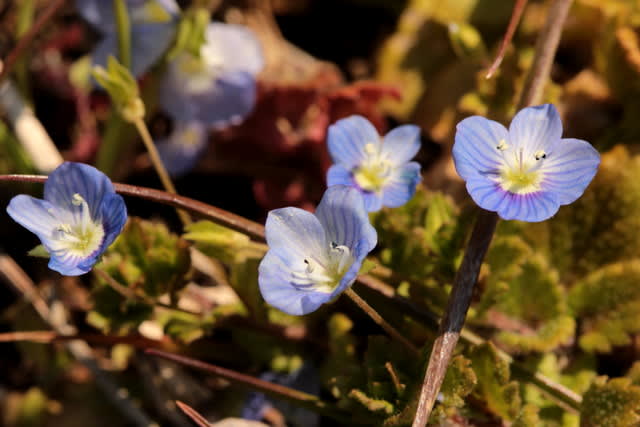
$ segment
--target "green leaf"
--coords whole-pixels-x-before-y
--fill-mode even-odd
[[[536,427],[542,425],[541,420],[539,416],[539,410],[536,406],[531,404],[526,404],[522,409],[514,421],[511,427]]]
[[[442,405],[458,408],[463,407],[465,403],[465,399],[473,390],[476,386],[478,382],[476,374],[472,368],[472,361],[461,355],[457,355],[451,360],[443,383],[441,389],[443,396]]]
[[[477,376],[478,385],[475,389],[474,393],[487,402],[487,406],[492,412],[506,420],[513,421],[521,411],[521,401],[519,385],[516,381],[510,381],[510,371],[509,364],[499,356],[493,344],[490,342],[473,348],[468,356],[472,362],[472,367]]]
[[[584,395],[581,408],[580,427],[624,427],[638,425],[640,421],[640,387],[633,385],[629,378],[617,378],[607,381],[607,377],[598,377]]]
[[[48,259],[50,258],[50,254],[42,244],[40,244],[35,247],[29,251],[28,250],[28,255],[34,257],[44,258]]]
[[[101,86],[106,90],[115,106],[126,121],[133,122],[144,119],[145,110],[144,104],[141,100],[137,83],[135,79],[127,68],[121,64],[113,56],[109,56],[106,69],[100,66],[93,67],[92,75],[97,82]]]
[[[640,323],[637,316],[640,311],[640,288],[636,285],[640,279],[640,259],[632,259],[627,261],[611,264],[594,271],[578,282],[571,290],[569,296],[569,303],[575,315],[581,319],[582,327],[579,343],[583,349],[589,351],[610,352],[613,346],[625,345],[631,342],[631,334],[640,332]]]

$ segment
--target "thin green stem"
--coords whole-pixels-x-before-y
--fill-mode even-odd
[[[129,70],[131,69],[131,26],[128,12],[126,2],[125,0],[113,0],[113,7],[115,19],[118,44],[118,58],[120,63]]]
[[[177,194],[176,189],[162,161],[155,145],[152,139],[148,129],[143,119],[139,119],[133,122],[146,148],[151,160],[164,188],[171,194]],[[184,226],[191,224],[191,219],[185,211],[178,209],[177,212]]]
[[[35,0],[23,0],[18,7],[18,12],[16,32],[16,37],[19,39],[25,35],[33,24],[33,20],[35,15]],[[28,55],[22,55],[15,64],[15,74],[18,86],[24,98],[31,101],[31,89],[29,77],[29,66]],[[25,49],[26,53],[29,49]]]
[[[316,396],[287,387],[266,381],[225,368],[210,364],[187,357],[154,349],[150,349],[145,353],[156,356],[202,371],[221,377],[237,385],[257,390],[274,397],[292,402],[298,406],[305,408],[326,416],[330,417],[347,425],[353,425],[354,421],[349,414],[329,403],[321,400]]]
[[[351,288],[349,288],[343,293],[346,295],[353,301],[377,324],[395,340],[400,343],[415,355],[419,355],[419,349],[401,334],[392,326],[372,307]]]

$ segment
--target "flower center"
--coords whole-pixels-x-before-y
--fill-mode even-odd
[[[343,276],[355,261],[348,247],[331,242],[326,259],[326,265],[311,257],[304,258],[304,263],[306,266],[303,271],[294,271],[292,274],[292,282],[293,286],[300,290],[311,290],[319,292],[331,293],[338,285]]]
[[[498,175],[498,180],[503,190],[516,194],[523,195],[540,191],[543,174],[540,169],[544,161],[548,156],[546,152],[540,150],[532,154],[526,154],[522,148],[518,150],[511,150],[509,145],[503,139],[497,144],[496,149],[502,153],[504,163]]]
[[[73,197],[72,203],[76,206],[81,206],[82,210],[79,216],[79,221],[77,218],[73,224],[67,223],[60,223],[53,232],[55,240],[57,244],[54,250],[59,251],[63,251],[73,256],[85,258],[98,250],[103,240],[105,234],[104,229],[101,223],[97,223],[92,220],[88,206],[85,200],[77,192]]]
[[[141,6],[135,8],[130,12],[132,18],[135,22],[148,23],[164,23],[170,21],[173,17],[155,0],[147,1]]]
[[[363,189],[370,192],[378,192],[383,188],[389,177],[392,171],[392,164],[381,154],[379,149],[372,143],[369,143],[364,146],[365,152],[365,158],[362,164],[352,171],[355,182]]]

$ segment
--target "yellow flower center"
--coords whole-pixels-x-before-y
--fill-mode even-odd
[[[543,174],[540,170],[544,160],[547,156],[546,152],[541,150],[531,154],[525,153],[523,149],[516,151],[508,150],[512,147],[503,140],[500,140],[496,147],[503,155],[505,162],[499,173],[499,181],[503,190],[516,194],[523,195],[540,191]],[[515,156],[510,159],[511,154]]]
[[[365,153],[366,157],[364,163],[352,171],[355,182],[365,191],[376,192],[380,191],[384,186],[388,179],[392,168],[390,162],[383,157],[376,146],[372,143],[365,144]]]
[[[97,223],[92,220],[87,203],[78,193],[74,194],[72,203],[77,206],[81,206],[82,210],[77,221],[73,224],[65,223],[60,224],[54,231],[57,245],[52,249],[56,251],[62,251],[78,257],[84,258],[90,255],[100,247],[105,235],[104,229],[101,223]]]

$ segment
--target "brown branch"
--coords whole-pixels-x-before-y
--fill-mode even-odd
[[[122,195],[136,197],[183,209],[207,218],[233,229],[244,233],[258,240],[265,241],[265,233],[264,226],[227,211],[193,199],[159,190],[131,185],[126,184],[114,183],[115,190]],[[47,177],[39,175],[0,175],[0,181],[11,181],[20,182],[43,183],[46,181]]]
[[[20,39],[17,44],[4,60],[0,72],[0,81],[10,73],[18,60],[39,33],[40,34],[47,23],[54,17],[64,4],[66,0],[53,0],[49,6],[37,19],[32,26]]]
[[[485,77],[487,79],[491,78],[501,64],[505,55],[507,47],[508,47],[515,33],[515,31],[518,25],[523,12],[527,3],[527,0],[517,0],[512,13],[506,32],[499,48],[496,56]]]
[[[225,379],[237,385],[260,391],[270,396],[289,401],[297,405],[327,416],[344,423],[345,421],[349,425],[353,425],[354,420],[350,418],[348,414],[327,402],[322,401],[316,396],[284,386],[266,381],[228,369],[200,361],[180,355],[152,349],[145,353],[156,356],[199,370],[210,373],[214,375]]]
[[[464,323],[480,268],[492,238],[498,219],[497,213],[482,211],[477,220],[462,262],[455,279],[445,314],[440,325],[439,334],[434,343],[425,374],[412,427],[424,427],[427,423],[447,370],[450,361]],[[518,107],[520,109],[538,102],[544,89],[559,42],[563,26],[572,0],[554,0],[548,12],[547,19],[536,44],[534,60],[525,84]]]
[[[176,404],[181,411],[191,419],[194,423],[200,427],[210,427],[211,425],[205,418],[194,409],[188,405],[180,401],[176,401]]]

